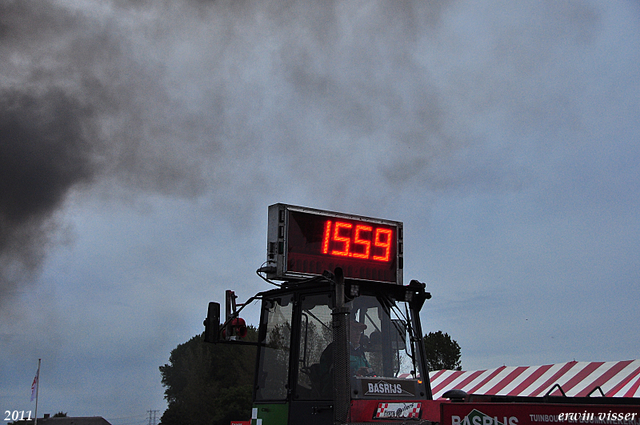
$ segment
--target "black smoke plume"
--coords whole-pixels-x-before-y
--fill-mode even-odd
[[[379,205],[381,199],[394,200],[399,191],[517,190],[529,176],[519,160],[537,147],[520,146],[521,135],[537,134],[539,122],[561,129],[572,126],[577,86],[546,86],[550,75],[564,75],[563,60],[569,48],[588,46],[598,32],[599,15],[590,4],[579,2],[528,4],[526,16],[514,26],[509,13],[519,16],[518,7],[498,8],[457,0],[430,2],[396,1],[336,2],[332,1],[140,0],[0,0],[0,279],[4,293],[26,271],[36,271],[57,228],[55,216],[71,193],[79,187],[124,191],[154,192],[173,197],[209,196],[206,202],[233,222],[247,211],[264,208],[265,198],[282,193],[303,193],[328,208],[362,212],[360,205]],[[484,123],[492,124],[497,116],[516,142],[503,146],[488,139]],[[494,24],[481,28],[484,38],[457,34],[466,19],[472,25],[488,20]],[[379,181],[375,192],[364,182]]]
[[[48,232],[52,224],[53,215],[71,188],[78,184],[90,182],[95,174],[94,143],[95,133],[89,124],[91,111],[59,90],[52,90],[38,96],[17,91],[5,91],[0,94],[0,277],[5,285],[16,278],[20,272],[31,271],[38,265],[48,241]]]

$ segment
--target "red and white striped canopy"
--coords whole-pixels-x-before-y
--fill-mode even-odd
[[[473,371],[464,371],[442,370],[430,372],[431,386],[434,400],[440,398],[447,390],[459,389],[471,394],[520,396],[542,397],[556,384],[560,385],[568,397],[585,396],[599,385],[606,397],[640,397],[640,359],[614,362],[578,362],[574,361],[550,365],[510,367],[503,366],[493,369]],[[561,395],[557,388],[551,395]],[[591,396],[600,396],[600,392],[596,390]]]

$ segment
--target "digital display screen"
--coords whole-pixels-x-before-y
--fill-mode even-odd
[[[286,215],[280,216],[286,223],[278,233],[284,243],[280,245],[284,251],[281,266],[281,274],[320,275],[326,270],[333,272],[337,266],[342,268],[345,278],[380,282],[401,283],[401,255],[402,223],[394,222],[306,209],[296,210],[292,208],[286,211]]]

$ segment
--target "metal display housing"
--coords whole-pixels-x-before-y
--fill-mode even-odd
[[[326,270],[332,271],[336,267],[341,267],[345,272],[345,279],[358,282],[379,282],[403,285],[403,222],[387,220],[278,203],[269,206],[268,215],[267,250],[267,278],[274,280],[293,281],[321,275]],[[377,230],[379,228],[393,235],[391,241],[385,241],[389,244],[390,258],[386,263],[367,260],[354,259],[351,255],[340,258],[336,256],[315,254],[305,256],[313,259],[308,262],[299,262],[295,264],[306,264],[298,267],[292,266],[296,242],[291,241],[291,235],[298,231],[294,228],[302,218],[313,223],[317,227],[321,220],[340,220],[360,226],[369,226]],[[314,247],[319,246],[316,239]],[[355,244],[362,242],[351,242]]]

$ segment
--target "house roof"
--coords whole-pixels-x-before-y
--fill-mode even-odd
[[[471,371],[442,370],[430,372],[431,387],[434,399],[441,398],[446,391],[453,389],[459,389],[471,394],[521,396],[540,397],[546,395],[557,383],[568,397],[583,397],[593,391],[592,396],[603,395],[597,390],[599,386],[606,397],[640,397],[640,360],[627,360],[610,362],[578,362],[574,361],[549,365],[508,367],[504,366],[492,369]],[[562,395],[557,388],[549,395]]]
[[[38,418],[37,425],[111,425],[107,420],[102,417],[98,416],[91,417],[60,417]]]

